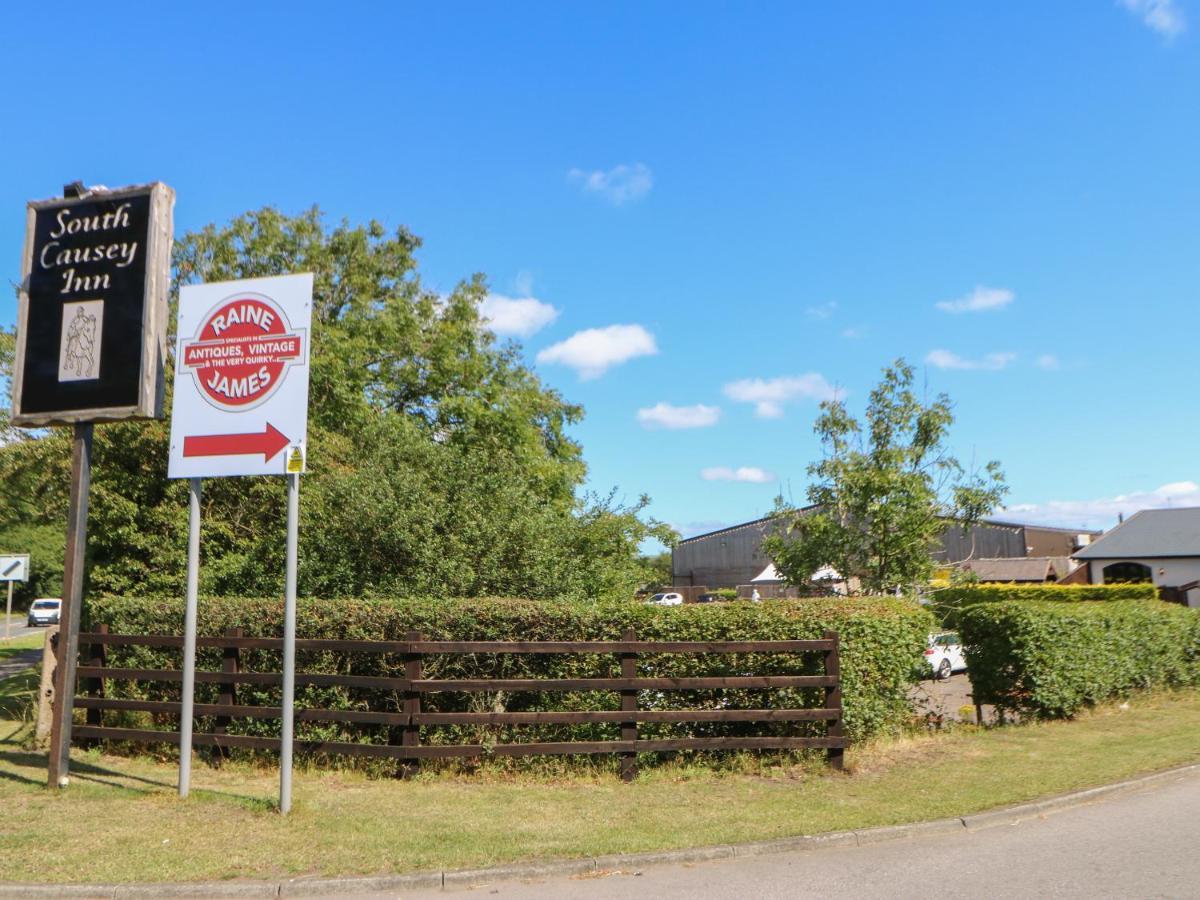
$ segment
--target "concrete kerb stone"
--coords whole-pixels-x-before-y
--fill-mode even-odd
[[[280,882],[218,882],[105,885],[0,884],[0,899],[49,897],[118,899],[153,897],[249,897],[312,896],[326,893],[373,892],[467,886],[502,881],[526,880],[640,868],[644,866],[695,863],[739,857],[906,840],[920,835],[975,830],[1016,823],[1166,781],[1200,773],[1200,764],[1193,764],[1000,810],[906,825],[787,838],[736,845],[727,845],[569,860],[559,860],[501,866],[487,869],[418,873],[408,875],[297,879]]]
[[[949,818],[910,824],[891,826],[886,826],[858,831],[856,835],[860,846],[898,840],[906,840],[925,835],[961,832],[965,829],[964,819],[958,817]]]
[[[253,898],[278,897],[280,887],[279,882],[229,881],[225,882],[164,883],[153,883],[118,885],[112,900],[146,900],[146,898]]]
[[[443,884],[443,873],[439,871],[404,875],[298,879],[285,881],[278,885],[278,896],[285,897],[323,896],[333,893],[385,893],[395,891],[439,889]]]
[[[514,864],[474,870],[462,870],[442,873],[442,887],[467,887],[501,881],[514,881],[594,873],[597,868],[595,860],[589,858],[573,860],[557,860],[524,864]]]
[[[830,847],[859,846],[859,835],[852,831],[847,831],[813,835],[808,835],[733,845],[734,857],[748,857],[773,854],[786,852],[816,850]]]
[[[1002,809],[983,812],[962,817],[963,824],[968,831],[977,831],[992,827],[1017,824],[1021,821],[1097,801],[1113,795],[1145,788],[1162,781],[1172,780],[1200,772],[1200,765],[1192,764],[1114,783]]]
[[[0,888],[0,898],[38,898],[42,897],[53,898],[102,898],[106,900],[113,900],[118,885],[101,885],[9,884],[2,884]]]
[[[733,858],[736,853],[731,845],[714,846],[632,854],[620,854],[597,857],[593,860],[597,871],[623,870],[653,865],[694,863]]]

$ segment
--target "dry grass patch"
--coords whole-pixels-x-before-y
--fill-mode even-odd
[[[572,775],[562,768],[535,768],[528,776],[484,766],[472,775],[431,774],[412,781],[371,779],[355,771],[298,770],[293,814],[285,820],[272,811],[279,777],[275,768],[236,763],[217,770],[196,762],[192,798],[181,802],[176,796],[174,764],[88,752],[73,756],[74,778],[68,791],[45,790],[45,756],[21,749],[18,723],[0,722],[0,880],[73,882],[182,880],[376,873],[477,867],[529,859],[573,857],[747,841],[939,818],[1032,799],[1200,760],[1200,693],[1151,695],[1069,721],[987,730],[965,729],[874,744],[850,751],[851,774],[836,775],[817,764],[737,760],[721,773],[682,762],[645,770],[636,783],[626,786],[600,764]]]

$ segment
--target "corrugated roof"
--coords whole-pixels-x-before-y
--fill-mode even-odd
[[[764,525],[774,519],[776,515],[770,515],[757,519],[685,538],[677,542],[676,546],[717,536],[752,527]],[[816,505],[810,505],[796,509],[799,514],[804,514],[816,509]],[[782,521],[786,521],[786,515],[782,517]]]
[[[769,521],[772,517],[768,516],[762,518],[712,531],[682,539],[677,542],[676,546],[704,539],[754,526],[761,525]]]
[[[1200,507],[1144,510],[1135,514],[1074,555],[1075,559],[1108,559],[1178,557],[1200,557]]]

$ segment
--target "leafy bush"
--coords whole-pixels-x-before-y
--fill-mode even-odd
[[[846,731],[853,741],[897,729],[908,715],[906,695],[932,622],[928,613],[905,601],[888,598],[855,598],[744,604],[709,604],[662,608],[633,603],[595,604],[497,599],[399,599],[299,600],[297,633],[300,637],[354,640],[403,640],[409,630],[419,630],[430,640],[617,640],[632,626],[641,641],[818,639],[827,628],[840,632],[842,643],[842,673]],[[615,655],[455,655],[425,657],[426,678],[552,678],[605,677],[620,674]],[[820,673],[820,654],[659,654],[640,657],[638,674],[660,676]],[[619,709],[617,694],[583,693],[424,694],[422,706],[428,711],[595,709]],[[178,599],[91,598],[86,612],[90,625],[105,623],[116,633],[181,633],[182,605]],[[274,599],[204,598],[199,603],[198,634],[215,636],[236,625],[248,636],[279,636],[282,632],[282,602]],[[638,701],[650,708],[729,706],[751,708],[772,704],[820,706],[819,688],[784,692],[750,691],[643,692]],[[617,725],[522,726],[520,731],[487,727],[423,728],[421,742],[608,739],[617,737]],[[403,663],[398,657],[381,654],[299,651],[296,668],[301,672],[403,677]],[[390,691],[297,686],[297,702],[304,707],[396,711],[402,698]],[[646,737],[821,733],[815,723],[639,725]],[[387,741],[386,727],[297,722],[297,739]],[[179,668],[178,650],[142,647],[110,647],[109,665],[143,668]],[[109,681],[110,695],[177,701],[178,684]],[[243,651],[243,666],[253,671],[280,671],[278,651]],[[239,684],[239,702],[278,706],[278,689]],[[231,732],[264,735],[278,734],[276,721],[239,719],[230,726]],[[220,650],[200,648],[197,655],[197,670],[220,669]],[[197,684],[196,702],[217,702],[217,685]]]
[[[1017,601],[1022,602],[1096,602],[1134,600],[1143,601],[1158,600],[1157,588],[1152,584],[1113,584],[1095,585],[1011,584],[981,584],[959,585],[939,589],[932,594],[932,606],[936,614],[950,627],[955,627],[955,613],[974,604]]]
[[[1115,600],[1107,603],[1079,602],[1012,601],[980,603],[957,612],[957,626],[963,639],[976,702],[1039,718],[1069,717],[1086,706],[1127,695],[1137,689],[1200,685],[1200,616],[1193,610],[1155,600]]]
[[[1152,584],[1103,584],[1099,585],[1079,584],[1011,584],[982,584],[952,587],[940,590],[937,595],[939,600],[947,600],[958,606],[966,606],[982,602],[1019,601],[1082,602],[1129,600],[1158,600],[1157,588]]]

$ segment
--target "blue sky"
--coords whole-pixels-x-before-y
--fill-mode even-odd
[[[1200,0],[980,4],[865,2],[850,4],[153,4],[115,8],[21,5],[0,12],[0,114],[0,241],[3,276],[17,280],[25,200],[55,194],[70,179],[115,186],[160,178],[177,189],[176,233],[270,203],[292,212],[318,202],[332,218],[404,224],[423,237],[422,277],[439,291],[478,271],[490,278],[496,326],[521,339],[530,366],[588,413],[579,429],[595,491],[652,495],[651,513],[690,533],[763,515],[778,492],[803,502],[806,466],[819,452],[811,430],[818,400],[837,387],[857,412],[882,367],[900,355],[915,363],[929,392],[948,391],[958,407],[953,447],[963,460],[999,458],[1011,484],[1009,517],[1067,525],[1105,525],[1141,506],[1200,504],[1194,350],[1200,279],[1200,115]],[[16,303],[3,297],[0,322],[13,323]]]

